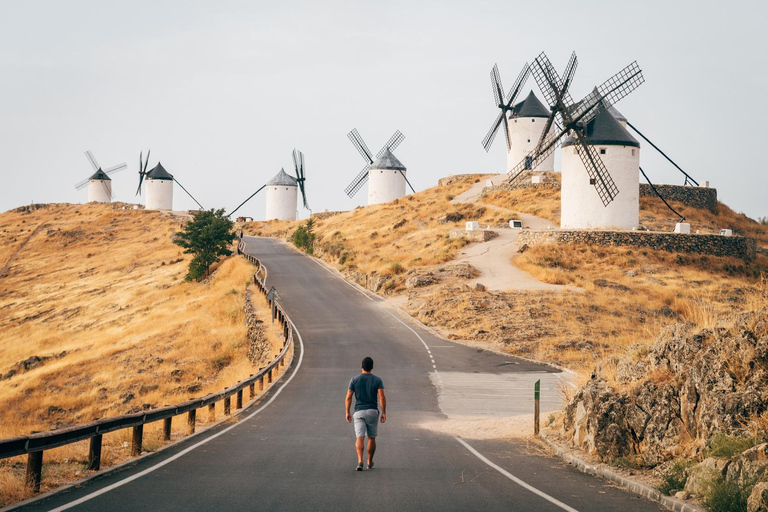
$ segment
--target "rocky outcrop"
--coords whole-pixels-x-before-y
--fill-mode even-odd
[[[768,407],[768,310],[757,313],[743,313],[730,326],[694,331],[691,326],[678,324],[665,330],[648,353],[607,360],[598,366],[588,382],[580,389],[566,408],[563,426],[566,437],[575,445],[597,455],[605,462],[621,457],[639,457],[650,467],[679,456],[693,456],[702,452],[711,436],[717,432],[739,433],[746,418],[763,413]]]
[[[270,347],[265,334],[265,329],[263,321],[257,318],[256,312],[252,302],[252,292],[250,288],[247,288],[245,294],[244,312],[247,329],[247,339],[249,344],[248,355],[249,361],[253,364],[258,364],[265,359],[269,351]]]
[[[755,485],[747,501],[747,512],[768,512],[768,482],[762,482]]]

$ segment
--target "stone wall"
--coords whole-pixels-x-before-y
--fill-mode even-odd
[[[465,238],[471,241],[482,242],[488,241],[498,236],[497,232],[489,230],[473,230],[469,231],[465,229],[451,229],[449,234],[450,238]]]
[[[438,186],[446,186],[465,179],[470,178],[481,179],[488,174],[476,174],[468,173],[464,174],[452,175],[439,179]]]
[[[717,206],[717,190],[713,188],[669,185],[654,185],[660,194],[666,201],[675,201],[693,207],[701,209],[707,209],[714,212]],[[647,196],[657,197],[649,184],[640,184],[640,197]]]
[[[756,253],[756,241],[750,238],[735,236],[726,236],[703,234],[693,234],[687,235],[672,233],[644,232],[592,231],[571,231],[549,230],[543,231],[523,230],[518,237],[518,245],[535,245],[545,243],[596,245],[605,246],[622,246],[645,247],[656,250],[737,257],[749,261],[754,260]]]
[[[312,213],[310,218],[317,220],[321,220],[329,218],[338,215],[342,213],[348,213],[344,211],[329,211],[325,212]]]

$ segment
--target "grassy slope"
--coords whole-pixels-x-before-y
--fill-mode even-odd
[[[115,209],[110,205],[82,205],[55,205],[29,212],[8,212],[0,215],[0,247],[12,246],[35,226],[46,224],[15,257],[5,277],[0,279],[0,375],[7,376],[0,387],[0,409],[16,413],[0,422],[0,438],[47,429],[181,401],[223,388],[254,372],[248,360],[242,309],[244,291],[254,269],[246,261],[235,258],[225,261],[208,283],[185,283],[187,256],[170,241],[181,221],[157,212]],[[44,358],[41,364],[28,358]],[[5,250],[6,261],[12,251]]]
[[[760,254],[755,262],[746,263],[737,259],[622,248],[545,245],[531,248],[513,262],[546,283],[576,285],[585,293],[545,292],[476,292],[463,285],[460,279],[408,291],[406,309],[417,318],[453,338],[475,341],[514,353],[563,364],[588,375],[598,360],[622,353],[634,345],[651,343],[665,325],[682,321],[709,324],[721,313],[748,307],[747,295],[759,285],[759,276],[768,269],[768,258]],[[388,275],[393,283],[383,291],[396,294],[406,291],[402,285],[407,270],[434,268],[454,259],[463,242],[445,237],[451,227],[463,227],[463,222],[442,224],[436,221],[448,212],[458,211],[485,224],[503,223],[517,212],[534,214],[556,222],[559,218],[560,198],[558,189],[499,191],[484,199],[485,209],[480,205],[451,205],[448,200],[470,186],[478,177],[470,177],[443,187],[436,187],[392,203],[357,209],[317,222],[318,251],[322,257],[342,270],[353,270],[370,275]],[[672,204],[685,215],[693,231],[718,232],[723,226],[759,240],[759,246],[768,247],[768,228],[719,203],[716,213]],[[656,198],[641,198],[641,221],[646,227],[671,231],[677,218]],[[298,223],[251,223],[245,231],[286,238]],[[595,279],[606,279],[621,286],[612,288],[595,286]],[[405,219],[400,228],[394,226]]]

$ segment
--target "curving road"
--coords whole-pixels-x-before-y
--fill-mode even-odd
[[[315,261],[274,240],[245,237],[246,251],[261,258],[269,270],[267,284],[278,288],[282,305],[298,328],[303,346],[282,381],[264,398],[231,423],[218,426],[121,470],[22,506],[23,510],[133,511],[248,510],[391,510],[404,511],[436,510],[531,511],[588,510],[615,511],[658,511],[664,508],[579,472],[556,459],[534,453],[526,442],[465,440],[424,429],[420,423],[467,415],[507,416],[531,411],[531,382],[541,378],[545,397],[554,397],[559,375],[553,369],[446,342],[396,314],[379,299],[352,286]],[[346,385],[366,354],[375,360],[374,372],[383,378],[388,396],[388,422],[380,427],[375,470],[355,473],[354,436],[342,413]],[[544,407],[558,408],[557,398],[549,398]]]

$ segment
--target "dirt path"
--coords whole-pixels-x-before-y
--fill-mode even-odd
[[[495,229],[500,235],[489,242],[469,244],[461,253],[457,261],[469,263],[481,272],[481,276],[471,282],[483,284],[487,289],[496,291],[521,290],[580,291],[580,288],[542,283],[526,272],[513,265],[511,261],[518,254],[519,246],[517,239],[520,231],[515,229]],[[451,203],[469,203],[482,204],[480,197],[483,189],[490,182],[495,185],[501,183],[508,176],[505,174],[496,174],[483,177],[465,192],[455,197]],[[551,221],[531,215],[519,214],[525,228],[538,229],[545,229],[551,226]]]

